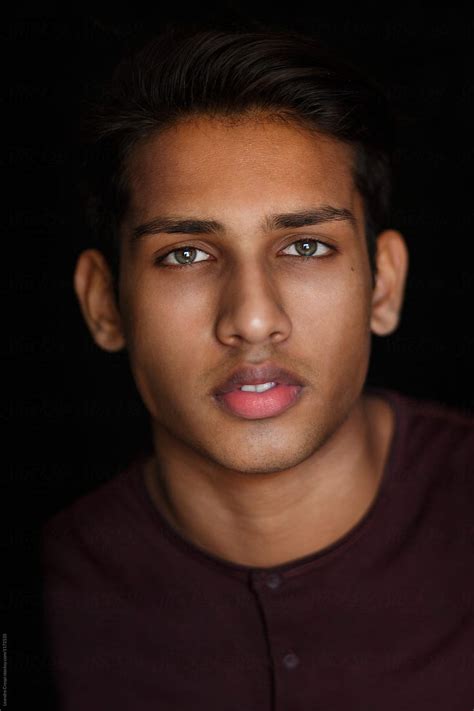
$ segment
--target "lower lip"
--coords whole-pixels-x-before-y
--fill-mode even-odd
[[[279,384],[274,387],[262,393],[254,392],[249,392],[238,389],[228,393],[217,395],[216,399],[223,404],[225,408],[233,414],[248,419],[261,419],[269,417],[273,417],[282,413],[292,406],[298,400],[299,396],[303,389],[302,386]]]

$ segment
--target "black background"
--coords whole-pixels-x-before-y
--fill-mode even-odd
[[[93,344],[83,322],[72,287],[74,265],[80,250],[93,244],[84,225],[77,188],[79,159],[78,125],[83,103],[109,74],[125,49],[149,37],[167,22],[207,27],[291,28],[315,34],[323,43],[371,74],[386,88],[399,122],[399,140],[393,225],[405,235],[410,252],[410,272],[399,331],[386,338],[374,337],[369,382],[473,412],[472,376],[473,232],[472,165],[474,22],[459,8],[396,7],[344,12],[339,6],[277,9],[271,4],[223,2],[173,10],[163,8],[143,19],[87,16],[73,20],[42,16],[23,17],[4,23],[2,31],[5,77],[2,88],[3,115],[12,114],[12,129],[4,130],[2,158],[5,186],[13,188],[6,201],[3,241],[5,260],[4,292],[8,313],[4,372],[14,391],[6,411],[17,436],[10,461],[3,475],[3,488],[9,491],[12,523],[1,544],[14,549],[7,598],[10,609],[2,630],[8,632],[9,675],[8,706],[13,709],[26,707],[28,696],[42,708],[52,708],[39,628],[40,593],[36,551],[38,527],[48,516],[119,471],[148,440],[148,420],[130,375],[125,354],[106,354]]]

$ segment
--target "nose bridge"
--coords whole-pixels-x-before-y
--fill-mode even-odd
[[[290,330],[290,323],[287,315],[284,310],[277,284],[269,266],[265,261],[256,258],[244,262],[234,263],[230,268],[221,290],[220,299],[220,310],[217,327],[217,334],[221,341],[234,343],[239,340],[243,340],[254,343],[259,343],[267,340],[278,341],[288,337]]]

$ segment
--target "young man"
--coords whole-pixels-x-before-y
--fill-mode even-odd
[[[159,38],[120,69],[96,117],[90,162],[91,200],[103,248],[85,250],[78,259],[73,284],[93,340],[108,352],[126,348],[137,387],[151,417],[154,455],[139,457],[126,471],[56,516],[46,525],[44,539],[45,612],[61,708],[75,709],[257,709],[398,711],[402,709],[466,711],[474,704],[472,586],[473,420],[436,405],[419,402],[393,391],[365,387],[372,334],[385,336],[398,327],[409,260],[403,236],[388,226],[390,167],[389,125],[384,104],[376,89],[354,71],[325,56],[310,39],[291,35],[210,33]]]

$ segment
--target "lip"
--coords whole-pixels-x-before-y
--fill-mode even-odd
[[[260,420],[275,417],[280,415],[296,404],[299,400],[304,389],[304,386],[294,385],[287,385],[279,383],[276,386],[262,393],[242,391],[238,389],[222,394],[215,396],[215,401],[225,410],[231,415],[249,420]]]
[[[304,387],[307,382],[295,374],[274,364],[269,363],[264,365],[256,366],[242,366],[233,371],[227,379],[217,387],[213,394],[217,397],[238,389],[244,384],[255,385],[269,382],[273,382],[284,385],[291,385]]]

